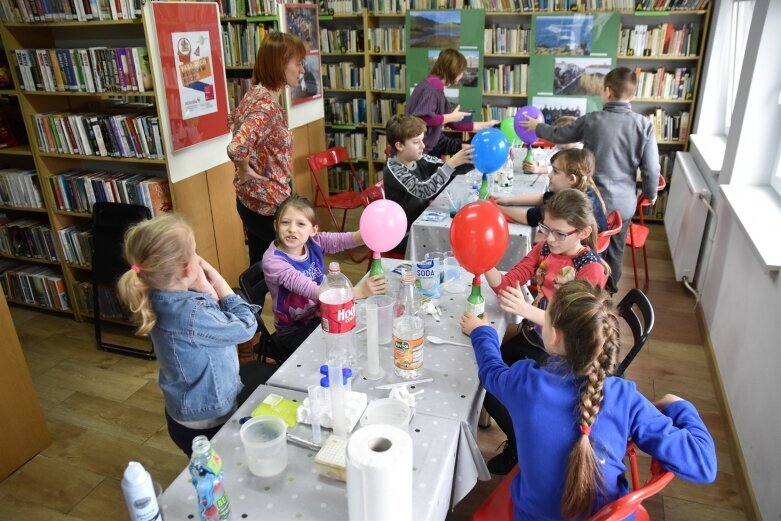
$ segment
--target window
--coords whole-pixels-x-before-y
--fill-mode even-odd
[[[725,134],[728,135],[732,117],[732,113],[739,83],[745,50],[754,8],[755,0],[733,0],[730,21],[730,39],[729,66],[727,78],[727,105],[725,115]]]

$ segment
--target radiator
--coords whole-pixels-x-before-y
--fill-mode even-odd
[[[664,218],[665,227],[673,263],[676,280],[693,281],[708,216],[711,194],[691,154],[679,151],[676,155]]]

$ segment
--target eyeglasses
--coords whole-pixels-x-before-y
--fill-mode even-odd
[[[570,236],[579,232],[579,230],[575,229],[569,232],[565,232],[551,229],[547,226],[543,224],[539,224],[538,231],[543,234],[548,236],[549,239],[554,238],[559,241],[565,240]]]

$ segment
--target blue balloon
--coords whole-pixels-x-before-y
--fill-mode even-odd
[[[498,170],[506,163],[510,148],[510,144],[502,132],[496,128],[490,128],[479,131],[475,134],[471,142],[474,147],[472,160],[476,168],[482,173],[489,174]]]

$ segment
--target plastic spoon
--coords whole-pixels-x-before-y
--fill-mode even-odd
[[[430,335],[426,337],[429,342],[436,345],[446,344],[450,344],[465,347],[471,348],[472,346],[468,344],[456,342],[454,341],[443,339],[434,335]]]

